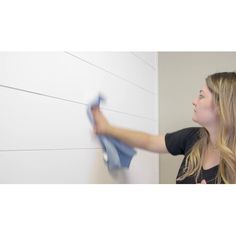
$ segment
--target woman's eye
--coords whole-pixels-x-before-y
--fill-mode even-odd
[[[200,94],[199,96],[199,100],[200,99],[204,98],[204,96]]]

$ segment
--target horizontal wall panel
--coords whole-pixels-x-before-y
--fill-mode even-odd
[[[86,113],[87,105],[98,93],[102,93],[107,99],[106,103],[102,104],[101,109],[111,124],[121,127],[156,134],[158,130],[158,122],[157,71],[151,65],[151,54],[143,54],[135,55],[129,52],[119,53],[77,53],[73,55],[67,52],[33,52],[21,53],[5,52],[0,54],[0,105],[1,109],[0,126],[0,183],[47,183],[51,184],[76,183],[158,183],[158,155],[153,153],[137,149],[138,152],[133,159],[129,169],[109,172],[103,160],[103,153],[100,145],[94,133]]]
[[[110,173],[104,163],[101,150],[80,150],[76,151],[61,151],[19,152],[0,152],[0,184],[6,183],[7,184],[66,184],[66,183],[70,184],[89,183],[93,184],[98,183],[145,183],[157,183],[158,179],[157,170],[158,166],[157,155],[141,151],[134,157],[131,163],[130,169],[126,170],[120,170]],[[148,172],[144,170],[148,168]]]
[[[141,59],[146,63],[148,64],[155,69],[157,68],[157,53],[151,52],[132,52],[133,54]]]
[[[92,130],[92,128],[87,117],[86,106],[63,101],[59,101],[54,99],[12,90],[0,87],[0,104],[1,110],[0,135],[0,149],[35,149],[80,148],[96,148],[100,147],[96,142]],[[144,119],[130,116],[110,111],[104,111],[105,115],[110,122],[120,126],[136,129],[148,132],[155,132],[156,122],[151,121]]]
[[[0,53],[0,84],[11,86],[40,93],[47,94],[81,102],[82,103],[88,103],[94,96],[100,92],[106,96],[107,102],[104,107],[118,111],[150,119],[157,120],[156,106],[157,107],[156,95],[153,94],[124,81],[115,78],[110,74],[84,62],[72,56],[65,53]],[[146,78],[149,79],[155,81],[155,78]]]
[[[105,52],[101,53],[87,52],[68,52],[82,59],[108,71],[119,77],[123,78],[146,89],[147,90],[152,92],[156,94],[156,78],[157,74],[154,68],[147,65],[144,61],[139,59],[129,52]],[[141,55],[150,59],[151,55],[155,58],[155,53],[147,54],[139,53],[139,57]]]

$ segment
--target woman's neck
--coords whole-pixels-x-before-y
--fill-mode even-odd
[[[209,136],[210,140],[209,138],[209,144],[208,142],[209,147],[213,148],[214,149],[218,148],[216,147],[217,145],[217,129],[213,127],[210,128],[205,128],[208,130],[209,134],[210,138]]]

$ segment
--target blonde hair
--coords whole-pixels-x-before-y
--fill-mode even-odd
[[[218,183],[224,182],[225,183],[236,183],[236,72],[223,72],[210,75],[206,79],[206,83],[209,90],[212,93],[214,106],[217,108],[219,117],[219,123],[216,146],[220,153],[220,161],[216,181]],[[191,175],[195,175],[195,179],[196,183],[201,172],[202,164],[202,160],[201,155],[203,154],[204,148],[206,148],[209,142],[209,134],[207,130],[203,126],[200,130],[199,138],[186,158],[186,162],[183,173],[177,180],[182,180]]]

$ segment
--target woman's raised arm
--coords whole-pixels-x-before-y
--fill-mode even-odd
[[[154,135],[147,133],[139,131],[132,130],[124,128],[116,127],[110,124],[107,120],[102,113],[99,108],[92,109],[95,121],[95,125],[94,130],[96,134],[99,134],[108,135],[118,139],[131,146],[134,147],[147,150],[148,151],[160,153],[168,153],[168,151],[165,144],[165,135]]]

